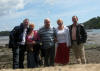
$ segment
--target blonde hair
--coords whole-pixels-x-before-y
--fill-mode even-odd
[[[29,26],[30,27],[34,28],[36,26],[32,23],[30,23]]]
[[[58,19],[57,22],[62,22],[63,25],[63,20],[62,19]]]

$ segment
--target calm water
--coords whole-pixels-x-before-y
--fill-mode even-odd
[[[7,36],[0,36],[0,45],[8,44],[9,41],[9,37]]]
[[[8,43],[9,41],[9,37],[7,36],[0,36],[0,45],[3,45]],[[100,29],[94,29],[90,30],[87,30],[87,33],[90,34],[100,34]]]
[[[100,34],[100,29],[94,29],[90,30],[87,30],[87,33],[90,34]]]

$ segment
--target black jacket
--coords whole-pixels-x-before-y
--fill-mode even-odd
[[[9,48],[13,48],[15,46],[19,45],[18,42],[21,42],[23,37],[20,35],[23,33],[24,29],[22,24],[19,26],[15,26],[13,30],[10,32],[9,39]],[[28,31],[27,32],[28,34]]]
[[[87,39],[87,32],[85,30],[83,25],[79,24],[77,24],[76,29],[76,38],[77,44],[85,43]],[[70,31],[71,38],[71,42],[73,45],[72,36],[72,29],[73,25],[69,25],[71,26],[68,26]]]

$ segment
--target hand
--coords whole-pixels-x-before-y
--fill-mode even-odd
[[[57,38],[54,38],[54,42],[57,42]]]
[[[69,50],[70,49],[73,47],[69,46]]]
[[[32,44],[36,44],[35,40],[34,42],[33,40]]]

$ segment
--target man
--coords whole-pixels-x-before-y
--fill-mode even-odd
[[[20,24],[20,26],[16,26],[10,33],[10,37],[9,48],[12,48],[13,54],[13,69],[20,68],[24,68],[23,61],[24,63],[24,55],[26,48],[25,44],[26,46],[25,42],[26,44],[26,42],[27,28],[28,30],[29,20],[28,19],[24,19],[23,23]]]
[[[72,48],[74,53],[77,60],[77,63],[81,64],[81,63],[85,64],[86,62],[85,53],[83,44],[86,42],[87,38],[87,34],[82,24],[78,24],[77,21],[78,23],[78,17],[77,16],[73,16],[72,19],[73,24],[70,26],[69,27],[71,38]]]
[[[55,46],[53,45],[55,45],[54,41],[55,35],[54,29],[50,27],[50,21],[47,17],[44,21],[44,27],[43,27],[40,29],[39,29],[38,33],[40,38],[40,42],[41,41],[43,46],[42,49],[42,53],[44,57],[44,66],[54,66],[54,62],[55,50]]]

